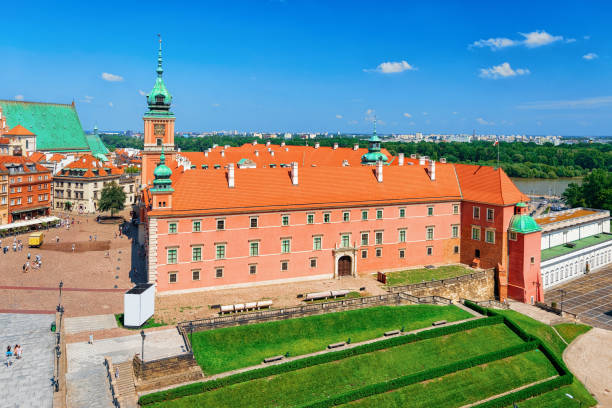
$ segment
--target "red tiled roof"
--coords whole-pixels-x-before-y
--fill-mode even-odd
[[[28,158],[30,160],[35,162],[39,162],[43,160],[45,160],[46,155],[44,153],[38,152],[32,152]]]
[[[34,164],[35,164],[36,172],[52,172],[40,164],[33,161],[28,158],[21,156],[0,156],[0,164],[8,164],[12,163],[24,165],[24,170],[27,174],[30,171],[25,165]]]
[[[509,205],[521,202],[529,201],[529,198],[519,190],[501,168],[497,169],[489,166],[484,166],[461,164],[454,164],[456,169],[464,200],[469,201],[480,202],[501,205]]]
[[[203,164],[211,168],[215,165],[225,166],[229,163],[237,163],[242,159],[247,159],[255,162],[258,168],[268,167],[274,163],[277,168],[281,164],[289,164],[297,161],[300,167],[325,166],[333,166],[338,167],[342,166],[344,160],[347,160],[350,166],[361,166],[361,156],[368,152],[368,148],[362,148],[355,150],[351,148],[339,148],[335,150],[331,147],[324,147],[285,145],[287,146],[258,144],[248,143],[238,147],[232,147],[216,146],[206,157],[204,152],[180,152],[179,154],[189,159],[196,169],[200,169]],[[385,149],[380,150],[391,160],[393,156]],[[223,150],[224,156],[220,155]],[[274,155],[269,150],[273,151]]]
[[[453,165],[438,164],[436,170],[436,181],[431,181],[425,166],[384,166],[382,183],[377,182],[374,167],[367,166],[345,167],[299,167],[299,185],[292,185],[289,168],[265,169],[235,169],[235,188],[229,188],[225,170],[217,170],[173,172],[173,186],[174,190],[171,210],[155,210],[152,214],[164,215],[169,214],[250,212],[296,209],[373,206],[391,203],[407,203],[461,200],[460,191]]]
[[[34,134],[24,127],[20,125],[17,125],[11,129],[7,132],[6,133],[7,135],[16,136],[34,136]]]
[[[112,174],[123,174],[123,170],[114,166],[109,162],[103,162],[98,159],[90,154],[84,154],[74,161],[65,166],[64,169],[70,170],[71,169],[84,169],[87,171],[80,177],[96,177],[94,170],[97,170],[99,176],[107,176],[109,171]]]

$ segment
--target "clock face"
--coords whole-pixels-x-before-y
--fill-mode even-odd
[[[165,135],[165,125],[163,124],[155,124],[154,127],[154,135]]]

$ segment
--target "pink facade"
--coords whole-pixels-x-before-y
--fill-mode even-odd
[[[395,270],[422,265],[458,263],[460,259],[460,203],[456,201],[361,208],[343,208],[328,210],[297,211],[210,216],[200,218],[193,216],[182,218],[153,218],[149,221],[156,225],[156,257],[155,272],[149,275],[159,292],[245,286],[255,284],[329,278],[347,273],[353,275]],[[217,253],[223,244],[225,253],[223,259],[217,259]],[[362,211],[367,211],[368,220],[362,220]],[[170,224],[176,225],[176,232],[169,232]],[[283,248],[283,240],[289,240],[289,248]],[[283,225],[283,216],[288,216],[288,225]],[[251,227],[252,219],[256,219],[257,227]],[[216,228],[222,220],[223,231]],[[314,249],[319,245],[315,238],[320,238],[320,249]],[[457,236],[453,238],[453,225]],[[309,215],[314,217],[309,224]],[[176,249],[176,263],[173,257]],[[348,221],[344,218],[348,212]],[[256,249],[257,255],[251,255]]]
[[[543,287],[541,279],[540,267],[541,257],[541,231],[525,234],[516,234],[516,240],[509,240],[509,248],[510,254],[508,286],[508,296],[513,299],[526,303],[543,302]]]

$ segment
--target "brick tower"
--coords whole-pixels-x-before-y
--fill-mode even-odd
[[[175,158],[174,135],[174,128],[175,116],[170,110],[172,98],[165,85],[162,78],[163,71],[162,64],[162,42],[160,36],[159,40],[158,63],[156,71],[157,75],[156,81],[152,90],[147,96],[148,110],[143,117],[144,123],[144,143],[142,173],[142,182],[143,186],[150,185],[153,180],[153,173],[163,148],[168,161],[172,162]]]
[[[526,303],[544,302],[540,269],[541,251],[541,229],[534,219],[527,214],[527,205],[519,202],[515,207],[515,211],[508,230],[509,267],[508,274],[508,297]]]

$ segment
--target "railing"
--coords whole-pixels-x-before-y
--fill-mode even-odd
[[[105,364],[107,368],[107,372],[109,381],[113,405],[118,408],[120,408],[120,397],[119,390],[114,374],[114,368],[111,357],[105,357]]]
[[[395,293],[409,291],[418,289],[436,287],[450,285],[458,282],[481,278],[485,276],[493,270],[489,269],[490,270],[481,271],[450,278],[440,280],[436,280],[412,284],[407,285],[393,286],[388,287],[387,290],[391,293]]]
[[[471,301],[481,306],[486,307],[492,307],[502,309],[509,309],[509,305],[507,303],[503,303],[496,300],[490,299],[492,300],[480,301]]]
[[[283,319],[288,319],[294,316],[312,315],[326,312],[330,312],[336,309],[356,309],[369,306],[375,304],[387,304],[400,303],[402,300],[398,294],[389,294],[319,303],[312,303],[307,305],[294,307],[261,311],[224,316],[215,317],[182,322],[177,325],[183,337],[186,338],[186,333],[190,332],[206,330],[221,327],[246,324],[253,322]]]
[[[407,300],[414,303],[421,304],[445,304],[449,305],[454,303],[452,300],[444,297],[438,296],[426,296],[422,297],[416,296],[403,292],[399,294],[400,298]]]

